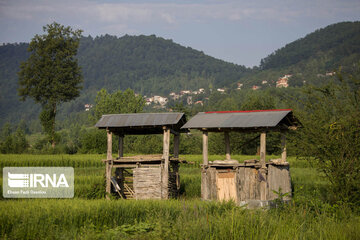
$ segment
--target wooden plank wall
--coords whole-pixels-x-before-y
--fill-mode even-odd
[[[280,187],[281,188],[281,192],[284,193],[290,193],[288,196],[284,197],[284,200],[290,200],[291,198],[291,181],[289,169],[289,165],[269,165],[268,168],[268,181],[269,187],[268,200],[273,200],[279,197],[278,196],[278,195],[271,190],[273,190],[278,191]]]
[[[273,200],[279,197],[272,190],[278,191],[279,187],[281,187],[283,193],[291,192],[291,182],[289,170],[289,165],[268,165],[267,174],[261,171],[262,169],[258,169],[252,166],[238,167],[235,173],[235,178],[237,202],[252,200]],[[202,169],[201,192],[202,199],[207,200],[218,200],[219,196],[218,195],[219,189],[217,178],[217,174],[225,170],[220,170],[213,167]],[[266,191],[261,194],[261,189],[264,190],[262,185],[266,185]],[[291,199],[291,194],[283,199],[286,200]]]
[[[217,199],[221,201],[227,201],[232,200],[237,203],[237,195],[238,197],[237,190],[237,186],[235,181],[235,177],[236,173],[233,171],[229,172],[217,172],[216,183],[216,184],[218,188],[217,195]]]
[[[207,200],[217,200],[217,192],[218,194],[217,187],[217,182],[216,184],[217,179],[216,175],[217,173],[216,168],[210,167],[212,168],[203,168],[202,171],[201,190],[201,195],[202,199]]]
[[[162,168],[158,167],[158,168],[133,168],[134,186],[135,198],[138,199],[162,199]]]
[[[259,200],[260,198],[260,184],[258,170],[253,167],[241,167],[237,169],[238,194],[238,199],[239,201],[252,200]]]

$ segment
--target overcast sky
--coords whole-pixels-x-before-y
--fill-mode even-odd
[[[0,0],[0,43],[29,42],[35,34],[42,34],[42,26],[55,21],[64,25],[84,30],[84,35],[90,35],[94,37],[103,34],[109,34],[119,36],[128,35],[149,35],[153,34],[167,39],[171,39],[175,42],[202,51],[208,55],[238,64],[249,66],[259,65],[260,60],[277,49],[315,30],[337,22],[346,21],[360,21],[360,0],[240,0],[236,1],[220,0],[199,0],[195,1],[181,0],[166,1],[162,0],[138,0],[126,1],[102,0]]]

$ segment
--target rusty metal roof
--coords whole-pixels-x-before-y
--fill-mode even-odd
[[[298,125],[298,121],[293,115],[291,109],[277,109],[273,110],[266,110],[244,111],[231,111],[209,112],[203,112],[199,113],[189,120],[182,128],[193,129],[206,129],[210,131],[219,131],[227,129],[234,129],[255,130],[261,128],[286,128]]]
[[[115,132],[118,132],[124,134],[154,134],[163,132],[162,127],[167,126],[179,132],[181,127],[186,121],[184,113],[134,113],[132,114],[115,114],[103,115],[100,120],[96,123],[95,127],[102,129],[104,128],[108,128]]]

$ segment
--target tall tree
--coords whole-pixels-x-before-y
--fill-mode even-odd
[[[57,106],[59,103],[69,101],[79,96],[82,80],[82,75],[76,57],[82,30],[74,30],[70,27],[66,27],[55,22],[42,27],[45,34],[41,35],[35,35],[30,44],[28,50],[31,54],[27,61],[21,63],[19,75],[19,87],[18,92],[23,101],[29,96],[42,105],[42,111],[40,115],[40,119],[45,132],[46,132],[53,147],[55,147],[56,140],[55,127],[55,121]]]

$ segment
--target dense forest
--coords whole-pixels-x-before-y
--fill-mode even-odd
[[[359,58],[360,50],[360,26],[359,22],[342,22],[325,27],[327,28],[320,29],[304,37],[286,45],[286,46],[277,50],[265,58],[261,60],[260,68],[264,70],[274,68],[281,68],[286,67],[317,58],[324,58],[324,68],[329,69],[335,68],[341,65],[346,65],[354,60]]]

